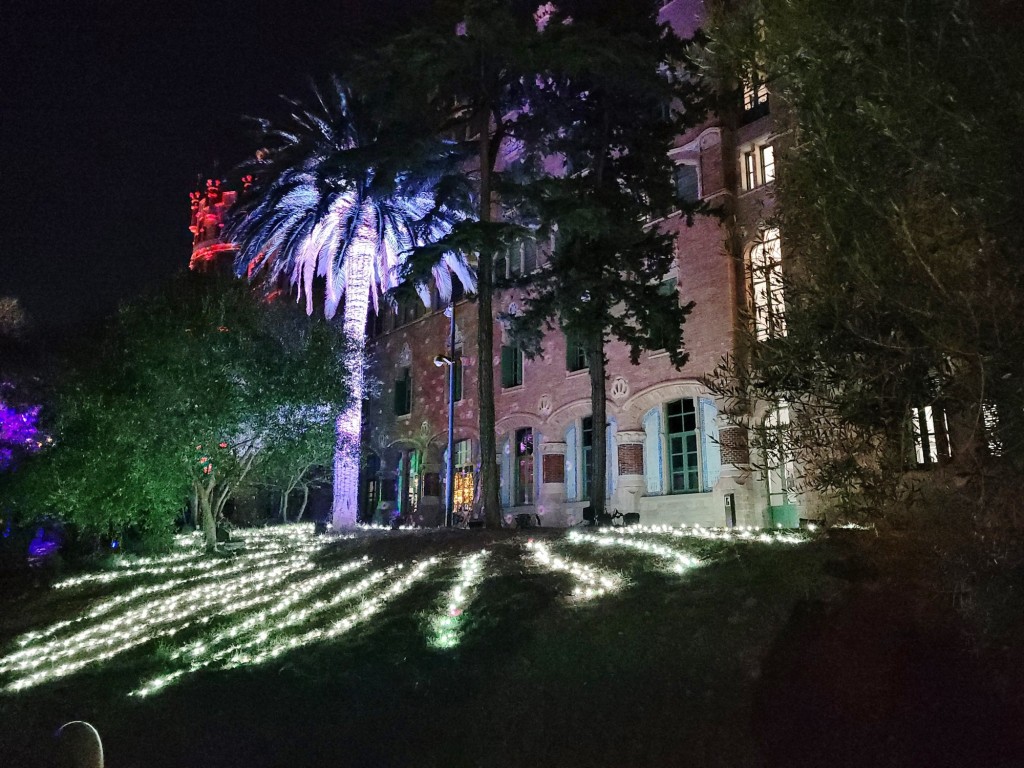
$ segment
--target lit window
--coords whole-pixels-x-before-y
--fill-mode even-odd
[[[1003,444],[999,434],[999,419],[997,407],[994,402],[984,402],[982,405],[982,412],[983,422],[985,429],[989,454],[994,457],[999,457],[1003,455]]]
[[[518,346],[504,345],[501,351],[501,362],[502,388],[509,388],[519,386],[523,384],[523,352]]]
[[[773,145],[765,145],[760,148],[760,157],[761,183],[765,184],[773,182],[775,178],[775,171],[774,150]]]
[[[759,73],[755,73],[744,82],[742,95],[743,121],[745,123],[769,114],[769,95],[767,87],[764,81],[764,76]]]
[[[744,153],[744,181],[746,190],[752,189],[757,186],[756,159],[754,151],[749,151]]]
[[[751,190],[774,181],[776,173],[775,168],[774,149],[771,144],[755,144],[748,145],[741,153],[742,163],[742,181],[744,190]]]
[[[911,408],[910,418],[914,449],[914,459],[919,467],[931,467],[951,457],[947,420],[945,410],[938,406],[926,405],[928,406]]]
[[[750,253],[752,288],[752,298],[755,328],[757,339],[762,341],[769,338],[784,336],[786,332],[780,241],[778,228],[771,228],[763,231],[761,241],[754,245]]]
[[[453,507],[460,515],[464,515],[472,506],[474,498],[475,482],[475,469],[472,457],[472,445],[470,439],[457,441],[454,446],[454,473],[453,496]]]

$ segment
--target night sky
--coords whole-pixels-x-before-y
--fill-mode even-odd
[[[402,25],[415,24],[415,0],[292,0],[275,5],[254,2],[164,3],[93,2],[29,3],[7,1],[0,11],[0,294],[19,296],[35,324],[62,335],[113,310],[120,300],[135,297],[187,265],[191,243],[188,196],[198,178],[225,174],[256,148],[253,131],[243,115],[272,116],[281,112],[280,94],[303,98],[311,80],[337,70],[341,55]]]

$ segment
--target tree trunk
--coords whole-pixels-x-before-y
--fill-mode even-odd
[[[335,531],[354,527],[357,521],[359,476],[359,458],[362,423],[362,405],[364,386],[365,333],[372,277],[373,240],[363,227],[375,227],[375,219],[364,209],[358,237],[361,242],[350,249],[345,266],[345,292],[343,329],[352,347],[349,353],[349,379],[350,403],[336,419],[336,442],[334,462],[334,480],[332,514],[332,525]]]
[[[593,470],[591,474],[591,486],[589,490],[591,508],[596,516],[606,512],[605,504],[607,481],[606,475],[607,461],[607,424],[605,390],[606,362],[602,335],[596,333],[586,344],[588,357],[591,392],[592,420],[592,444]]]
[[[217,544],[216,533],[216,522],[212,499],[212,490],[204,487],[199,487],[194,490],[197,504],[198,519],[196,524],[202,528],[204,539],[204,545],[207,550],[213,550]]]
[[[285,490],[281,492],[279,504],[279,511],[281,522],[286,524],[288,521],[287,514],[288,502],[288,498],[290,494],[290,490]]]
[[[484,249],[478,254],[478,327],[477,331],[479,415],[482,505],[487,528],[501,528],[501,513],[499,495],[499,477],[496,450],[493,355],[493,316],[492,303],[494,254]],[[491,185],[492,161],[490,149],[490,116],[486,110],[481,110],[478,139],[480,171],[479,220],[486,223],[491,221]]]
[[[301,505],[296,518],[296,522],[300,522],[302,519],[307,506],[309,495],[309,486],[308,484],[303,487],[303,497]]]

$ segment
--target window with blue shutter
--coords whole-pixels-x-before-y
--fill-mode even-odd
[[[505,507],[511,506],[512,466],[511,448],[508,436],[499,443],[499,485],[501,505]]]
[[[663,493],[662,476],[663,476],[662,459],[661,408],[653,408],[645,414],[643,421],[643,428],[645,433],[644,444],[644,467],[647,495],[659,495]]]
[[[703,470],[702,491],[711,491],[718,483],[721,473],[721,452],[717,419],[717,406],[711,398],[699,398],[700,419],[701,459]]]
[[[577,431],[575,426],[571,426],[567,428],[565,435],[566,450],[565,459],[565,479],[566,499],[570,501],[578,500],[579,496],[577,457]]]

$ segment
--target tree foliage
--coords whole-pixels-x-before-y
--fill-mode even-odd
[[[343,352],[338,334],[324,324],[310,321],[283,307],[266,307],[238,281],[187,275],[150,299],[126,306],[58,397],[57,447],[33,463],[21,489],[24,504],[32,511],[54,511],[85,530],[108,535],[131,528],[154,534],[170,532],[186,503],[193,504],[210,545],[214,543],[216,521],[237,485],[262,473],[266,459],[290,451],[307,451],[300,437],[305,430],[317,430],[345,400]]]
[[[634,365],[643,349],[665,349],[677,368],[686,362],[681,331],[693,303],[680,304],[676,290],[668,290],[661,284],[675,261],[675,237],[648,223],[677,206],[690,221],[701,206],[675,201],[669,152],[674,138],[706,116],[706,98],[700,79],[685,66],[690,60],[686,45],[657,20],[656,3],[579,3],[548,9],[542,34],[549,41],[528,92],[529,112],[521,117],[519,130],[527,149],[524,165],[532,162],[533,170],[518,188],[521,209],[536,218],[541,233],[555,232],[552,256],[538,271],[516,282],[524,288],[524,307],[510,320],[512,333],[530,357],[540,352],[542,337],[557,322],[567,334],[583,343],[590,367],[594,456],[590,500],[598,513],[605,511],[605,346],[612,338],[627,345]]]
[[[988,15],[997,5],[954,0],[913,0],[895,6],[882,0],[762,1],[722,15],[716,34],[714,65],[734,82],[756,71],[768,82],[782,151],[778,152],[774,219],[783,234],[787,335],[751,347],[719,373],[718,389],[736,397],[749,417],[755,400],[793,403],[797,413],[788,436],[808,470],[807,485],[868,509],[904,494],[904,472],[914,448],[907,414],[930,405],[948,418],[953,447],[952,466],[961,477],[979,478],[1000,454],[1019,472],[1024,440],[1024,294],[1020,269],[1022,189],[1008,170],[1024,162],[1018,127],[1024,115],[1024,77],[1021,38]]]

